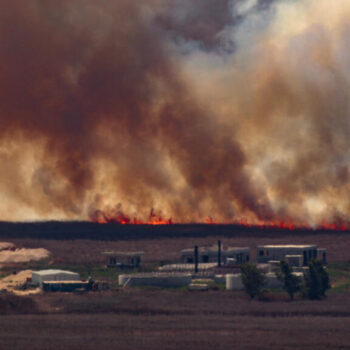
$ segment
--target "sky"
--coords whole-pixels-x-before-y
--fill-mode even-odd
[[[171,218],[173,222],[241,222],[246,223],[283,222],[314,227],[325,222],[340,224],[349,220],[349,154],[350,4],[347,0],[330,1],[322,0],[146,0],[141,2],[122,0],[48,0],[16,1],[0,0],[0,220],[20,221],[31,220],[103,220],[115,217],[133,218],[145,222],[153,218]]]

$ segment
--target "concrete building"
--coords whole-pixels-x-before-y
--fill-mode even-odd
[[[69,271],[50,269],[47,270],[35,271],[32,272],[32,283],[41,287],[42,287],[43,283],[43,282],[52,281],[80,281],[80,275],[77,273]]]
[[[107,258],[107,266],[110,267],[139,267],[141,264],[141,258],[144,254],[145,253],[140,251],[138,252],[121,252],[115,251],[113,252],[103,252],[102,254],[106,256]]]
[[[321,260],[325,265],[327,261],[325,249],[318,249],[316,245],[262,245],[257,247],[257,263],[267,263],[271,261],[278,261],[285,260],[289,262],[292,266],[307,266],[312,259],[317,259],[321,258]]]
[[[224,264],[238,264],[245,263],[250,261],[250,248],[246,247],[229,247],[225,250],[222,246],[221,251],[221,262]],[[198,247],[198,263],[218,263],[218,249],[217,245],[212,247]],[[181,251],[181,262],[184,263],[190,264],[194,263],[194,249],[185,249]]]

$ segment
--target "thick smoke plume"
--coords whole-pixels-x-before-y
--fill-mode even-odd
[[[170,218],[174,222],[202,222],[209,217],[219,222],[280,222],[316,226],[323,222],[339,224],[347,222],[350,209],[349,177],[350,143],[349,93],[350,89],[350,3],[345,0],[330,4],[327,0],[284,1],[232,0],[148,0],[139,2],[126,0],[47,0],[0,0],[0,207],[2,220],[87,219],[106,221],[115,216],[129,222],[161,222]]]

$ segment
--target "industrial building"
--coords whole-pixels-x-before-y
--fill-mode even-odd
[[[139,267],[141,264],[141,258],[144,254],[145,253],[141,251],[137,252],[125,252],[116,251],[112,252],[103,252],[102,254],[106,256],[107,258],[107,262],[106,262],[108,267]]]
[[[271,261],[278,261],[285,260],[293,266],[307,266],[311,260],[316,259],[320,259],[324,265],[327,263],[326,250],[319,247],[318,249],[316,245],[261,245],[257,247],[257,255],[256,259],[257,263],[267,263]]]
[[[217,263],[220,255],[221,262],[224,264],[237,264],[246,263],[250,261],[250,248],[246,247],[228,247],[227,249],[221,248],[221,249],[216,246],[211,247],[198,247],[198,263]],[[185,249],[181,251],[181,262],[185,264],[191,264],[195,262],[195,249]]]
[[[43,287],[42,286],[44,282],[53,281],[80,281],[80,275],[77,273],[69,271],[62,270],[48,269],[49,270],[33,271],[32,274],[32,283],[41,287]]]

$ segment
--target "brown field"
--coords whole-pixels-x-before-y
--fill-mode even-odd
[[[295,235],[291,232],[280,235],[276,234],[265,237],[259,235],[255,236],[237,235],[233,237],[221,236],[209,237],[179,237],[181,238],[168,237],[152,239],[146,238],[134,240],[118,239],[112,241],[102,240],[104,241],[86,239],[66,240],[30,239],[32,238],[3,238],[3,240],[8,239],[19,247],[34,248],[44,247],[53,253],[53,261],[56,263],[73,264],[96,263],[104,262],[104,258],[101,254],[102,251],[115,250],[129,251],[132,250],[141,250],[145,252],[143,259],[146,262],[178,261],[182,249],[198,246],[215,244],[220,239],[225,246],[249,246],[252,250],[252,256],[255,257],[255,249],[257,245],[266,244],[315,244],[320,247],[327,248],[328,261],[350,261],[350,233],[325,233],[305,235]]]
[[[331,295],[327,300],[314,302],[299,300],[288,302],[284,296],[279,294],[267,296],[267,301],[249,301],[243,293],[222,291],[194,292],[175,290],[158,290],[132,289],[134,290],[97,293],[90,293],[85,295],[53,294],[31,297],[36,304],[26,303],[18,308],[23,308],[24,313],[15,315],[10,313],[0,316],[0,349],[188,349],[274,349],[278,350],[289,349],[350,349],[350,295]]]
[[[180,289],[119,289],[114,286],[112,290],[104,292],[91,292],[81,295],[65,293],[53,293],[14,298],[5,294],[0,294],[0,349],[193,349],[274,349],[278,350],[291,349],[321,350],[326,349],[350,349],[350,271],[347,264],[332,272],[332,282],[345,285],[345,289],[331,291],[327,299],[320,301],[310,301],[299,299],[291,303],[283,292],[270,292],[260,301],[250,301],[243,292],[230,292],[219,289],[206,292],[191,292]],[[196,246],[215,244],[219,238],[225,246],[248,246],[252,248],[254,257],[256,244],[296,243],[314,244],[327,248],[329,262],[349,262],[350,233],[316,233],[304,235],[285,232],[280,235],[275,233],[266,235],[243,234],[206,236],[159,237],[155,238],[145,237],[137,239],[116,238],[112,240],[80,239],[64,240],[40,239],[2,236],[2,240],[13,242],[17,247],[34,248],[45,248],[52,252],[51,261],[13,266],[3,270],[3,274],[11,273],[11,269],[37,268],[50,266],[63,267],[90,272],[92,266],[97,266],[100,270],[94,272],[110,280],[116,278],[118,272],[108,272],[102,267],[104,259],[100,252],[108,250],[145,250],[145,266],[153,267],[161,262],[178,261],[180,249]]]

